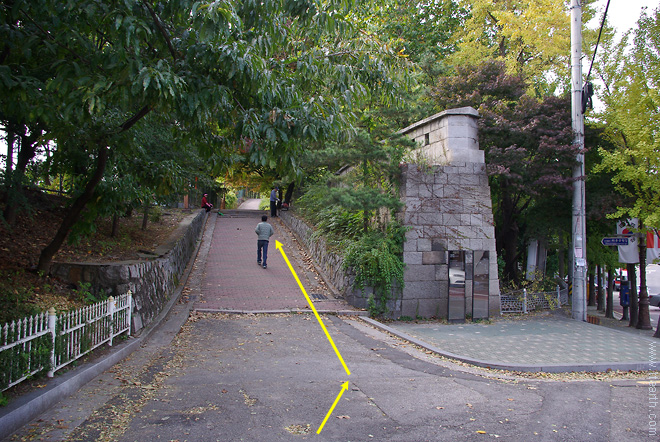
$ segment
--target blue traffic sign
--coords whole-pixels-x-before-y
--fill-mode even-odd
[[[601,243],[605,246],[627,246],[629,243],[629,238],[625,237],[606,237],[602,238]]]

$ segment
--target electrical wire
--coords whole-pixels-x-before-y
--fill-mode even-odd
[[[610,4],[610,0],[608,0],[606,6],[605,11],[603,15],[596,45],[593,54],[590,67],[588,73],[586,80],[587,81],[589,80],[593,66],[596,54],[601,37],[603,28],[604,26],[607,15],[608,9]]]

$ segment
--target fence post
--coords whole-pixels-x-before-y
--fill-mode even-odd
[[[523,313],[525,314],[529,313],[527,311],[527,290],[525,289],[523,289]]]
[[[108,345],[111,346],[113,345],[113,338],[115,333],[114,320],[114,315],[116,306],[114,297],[110,296],[107,300],[108,305],[108,309],[110,320],[110,337]]]
[[[127,313],[128,329],[127,337],[131,337],[132,316],[132,291],[128,289],[127,296],[128,309]]]
[[[561,290],[559,285],[556,286],[557,296],[558,308],[561,307]]]
[[[51,334],[52,347],[51,350],[51,365],[50,369],[47,374],[47,377],[51,378],[55,376],[54,375],[56,364],[55,346],[56,340],[56,325],[57,317],[55,308],[51,307],[48,312],[48,327]]]

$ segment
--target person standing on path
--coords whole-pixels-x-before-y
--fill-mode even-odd
[[[267,267],[267,254],[268,250],[269,238],[274,234],[274,230],[272,226],[267,222],[267,216],[263,215],[261,219],[263,221],[256,226],[255,232],[258,236],[257,247],[257,264],[262,265],[265,270]],[[263,251],[263,262],[262,259],[262,249]]]
[[[272,189],[272,190],[270,194],[270,207],[271,217],[277,217],[277,196],[278,188],[277,186]]]

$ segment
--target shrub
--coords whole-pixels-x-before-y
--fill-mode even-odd
[[[371,316],[381,316],[389,311],[387,304],[391,299],[396,299],[396,294],[400,293],[404,284],[403,276],[404,270],[401,243],[393,232],[384,235],[380,232],[371,232],[347,243],[344,264],[345,268],[352,268],[355,272],[354,288],[363,290],[368,286],[373,288],[373,292],[368,301],[368,305]],[[387,230],[401,230],[395,228]]]
[[[228,190],[225,194],[224,196],[225,200],[225,208],[228,209],[233,209],[237,207],[237,202],[238,200],[236,195],[234,191],[232,190]]]

